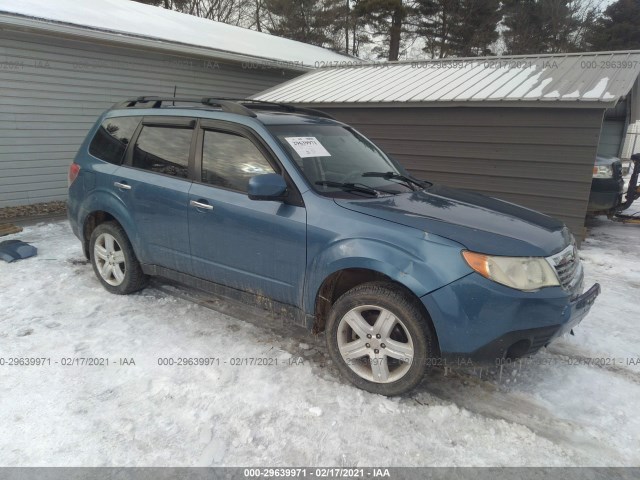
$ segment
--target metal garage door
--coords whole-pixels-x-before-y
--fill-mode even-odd
[[[598,154],[618,157],[623,140],[625,123],[624,120],[604,120],[598,147]]]

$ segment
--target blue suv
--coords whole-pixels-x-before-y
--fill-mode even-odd
[[[342,374],[360,388],[385,395],[399,395],[418,385],[431,365],[490,364],[531,354],[574,327],[586,315],[601,289],[597,283],[583,294],[583,271],[572,235],[564,224],[546,215],[493,198],[416,179],[356,130],[318,111],[249,100],[141,97],[118,104],[100,117],[82,145],[69,172],[69,219],[100,282],[110,293],[129,294],[145,287],[150,276],[159,276],[278,311],[286,319],[326,335],[328,351]]]

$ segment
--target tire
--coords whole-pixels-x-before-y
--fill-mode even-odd
[[[389,396],[400,395],[408,392],[417,386],[424,377],[432,358],[436,355],[436,338],[430,323],[419,306],[416,299],[391,282],[372,282],[355,287],[341,296],[332,307],[326,325],[326,336],[329,353],[342,375],[359,388],[369,392]]]
[[[148,278],[143,272],[126,234],[120,225],[114,222],[106,222],[97,226],[92,233],[89,244],[89,250],[90,258],[95,274],[106,290],[113,294],[126,295],[142,289],[148,284]]]

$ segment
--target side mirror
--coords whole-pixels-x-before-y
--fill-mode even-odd
[[[252,200],[256,200],[277,201],[282,200],[286,197],[287,191],[287,185],[285,179],[280,175],[273,173],[268,174],[258,175],[250,178],[248,185],[248,197]]]

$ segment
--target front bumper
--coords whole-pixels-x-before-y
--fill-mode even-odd
[[[494,365],[505,358],[518,358],[532,354],[558,337],[572,330],[588,313],[600,291],[600,284],[595,284],[585,293],[575,297],[560,287],[545,288],[535,292],[524,292],[505,287],[474,273],[421,298],[433,321],[443,359],[450,365]]]
[[[591,213],[598,212],[607,212],[612,210],[619,206],[622,202],[622,194],[615,192],[591,192],[590,194],[587,211]]]
[[[624,187],[624,182],[622,178],[612,178],[610,179],[593,179],[590,194],[587,211],[590,212],[599,212],[611,210],[621,204]]]

